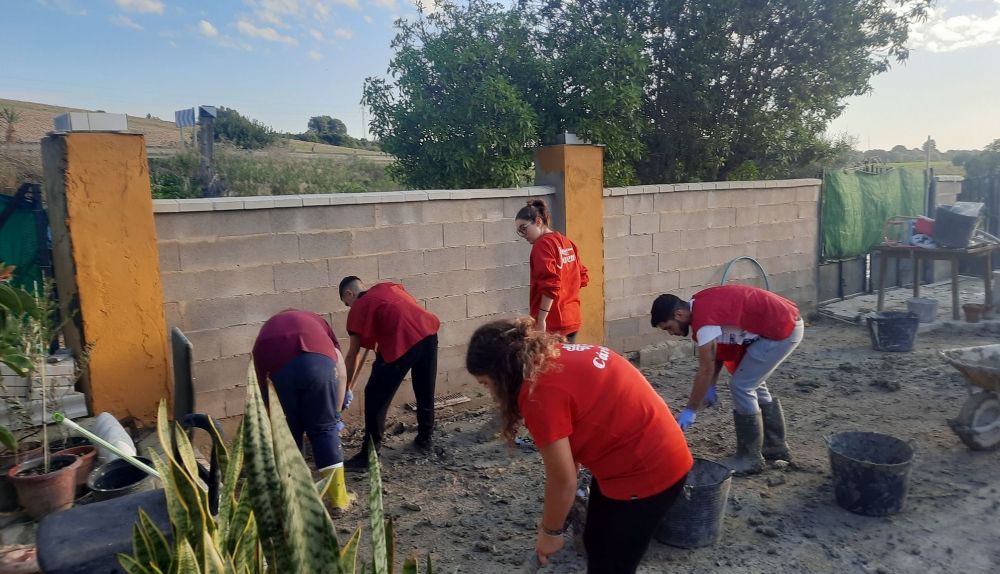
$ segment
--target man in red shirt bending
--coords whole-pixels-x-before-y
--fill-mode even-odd
[[[722,366],[727,366],[732,374],[730,384],[734,405],[734,419],[737,438],[737,454],[724,463],[740,474],[753,474],[763,470],[764,460],[790,460],[785,437],[785,423],[780,403],[767,389],[767,379],[801,342],[804,331],[804,324],[794,303],[769,291],[746,285],[733,284],[709,288],[696,293],[689,303],[671,294],[658,296],[651,308],[651,325],[679,336],[691,335],[698,347],[699,366],[686,407],[677,418],[681,428],[685,430],[694,424],[697,410],[708,393],[710,404]]]
[[[405,375],[410,372],[417,405],[417,422],[418,430],[414,445],[422,451],[429,452],[432,446],[432,435],[434,424],[434,396],[437,370],[438,330],[441,323],[436,316],[426,310],[399,284],[388,282],[376,284],[367,290],[358,277],[349,276],[342,279],[339,288],[340,298],[350,309],[347,319],[347,330],[350,336],[350,347],[345,358],[347,373],[354,373],[359,348],[376,349],[376,359],[366,386],[364,443],[360,452],[344,464],[347,471],[362,472],[367,471],[369,439],[379,450],[383,438],[385,421],[390,404]],[[348,385],[352,386],[357,382],[352,379]]]
[[[344,363],[335,334],[329,325],[321,316],[308,311],[287,309],[271,317],[262,327],[255,341],[252,352],[255,369],[263,397],[268,399],[267,380],[272,382],[293,437],[301,450],[303,432],[309,437],[317,469],[324,476],[333,476],[328,492],[329,501],[333,507],[341,510],[349,506],[351,498],[346,489],[343,466],[343,456],[339,434],[342,427],[341,417],[347,381]]]

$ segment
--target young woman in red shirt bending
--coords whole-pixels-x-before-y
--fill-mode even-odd
[[[530,315],[535,319],[540,330],[564,335],[568,341],[574,342],[581,325],[580,289],[587,286],[589,281],[587,269],[582,263],[576,245],[560,233],[550,228],[550,212],[544,200],[536,199],[531,201],[515,215],[515,231],[532,245],[530,257],[530,281],[529,304]]]
[[[565,523],[576,494],[578,465],[586,466],[593,474],[584,537],[589,573],[634,573],[658,525],[681,491],[693,460],[683,434],[663,399],[658,395],[641,373],[624,358],[603,346],[563,343],[558,335],[534,329],[534,320],[524,318],[516,320],[501,320],[481,326],[471,337],[466,358],[467,370],[495,396],[504,424],[503,435],[512,441],[522,420],[541,452],[545,468],[544,504],[535,545],[538,560],[544,565],[564,544]]]

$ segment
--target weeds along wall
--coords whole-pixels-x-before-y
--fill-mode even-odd
[[[513,217],[532,195],[551,201],[552,187],[531,187],[512,190],[419,191],[205,199],[155,200],[154,204],[167,323],[184,331],[193,344],[197,409],[215,417],[243,414],[249,354],[260,327],[271,315],[289,307],[315,311],[330,320],[346,353],[346,323],[347,309],[339,299],[338,286],[342,276],[357,275],[368,284],[390,280],[402,283],[411,294],[441,319],[438,394],[463,391],[472,398],[482,393],[464,369],[465,343],[478,325],[496,318],[527,313],[530,245],[515,235]],[[413,401],[409,383],[402,385],[396,402]]]
[[[817,248],[818,227],[817,220],[820,179],[656,185],[604,189],[605,342],[618,351],[632,351],[669,338],[667,334],[652,328],[648,315],[653,298],[665,292],[688,298],[700,289],[720,284],[727,263],[740,256],[756,258],[767,273],[772,290],[795,301],[805,310],[816,306]],[[757,269],[748,261],[733,264],[727,280],[764,286]]]
[[[344,347],[347,343],[345,327],[347,308],[340,302],[336,286],[344,275],[357,275],[368,283],[396,280],[441,320],[438,393],[463,392],[474,399],[483,393],[464,369],[465,344],[476,327],[492,319],[527,313],[530,245],[514,235],[513,215],[534,195],[555,202],[555,187],[540,186],[509,190],[419,191],[154,201],[166,317],[170,327],[181,327],[194,346],[194,371],[198,410],[219,418],[243,414],[248,355],[262,323],[277,311],[292,307],[313,310],[330,320]],[[649,326],[648,310],[654,296],[669,291],[688,296],[701,288],[719,283],[726,262],[743,255],[757,258],[768,272],[772,289],[807,307],[815,304],[818,179],[739,183],[735,182],[614,188],[604,191],[605,343],[623,353],[667,338]],[[744,262],[734,266],[729,279],[753,282],[757,272]],[[413,401],[409,384],[402,385],[397,402]]]

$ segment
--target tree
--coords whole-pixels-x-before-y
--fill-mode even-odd
[[[972,154],[964,160],[964,165],[967,178],[977,178],[996,174],[1000,174],[1000,139],[996,139],[986,146],[983,151]]]
[[[3,119],[6,125],[5,143],[14,143],[15,139],[15,125],[22,117],[20,112],[13,108],[4,106],[5,107],[0,107],[0,119]]]
[[[214,136],[216,141],[228,141],[239,147],[246,149],[260,149],[273,144],[277,141],[278,137],[270,128],[255,120],[250,119],[242,115],[234,109],[219,106],[214,126]]]
[[[520,0],[513,8],[483,0],[472,0],[463,8],[444,1],[436,12],[398,23],[388,79],[368,78],[363,100],[372,110],[372,131],[398,160],[393,169],[409,185],[511,185],[530,164],[530,148],[569,128],[606,147],[609,185],[638,179],[646,183],[721,179],[751,161],[762,178],[780,176],[807,165],[829,161],[839,152],[821,137],[830,121],[842,112],[846,97],[869,92],[871,78],[907,58],[906,40],[910,21],[924,17],[930,0],[696,0],[661,2],[654,0]]]
[[[308,125],[307,137],[313,136],[318,141],[332,145],[344,145],[351,139],[348,135],[346,125],[341,120],[325,115],[310,118]],[[312,141],[310,138],[306,141]]]

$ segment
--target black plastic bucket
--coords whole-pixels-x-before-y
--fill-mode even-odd
[[[827,438],[836,501],[842,507],[854,513],[870,516],[883,516],[899,513],[902,509],[908,492],[909,474],[913,457],[913,449],[908,443],[889,435],[873,432],[840,432]]]
[[[100,466],[91,472],[87,480],[87,486],[94,494],[95,500],[105,500],[133,493],[159,488],[159,482],[152,476],[119,457]],[[140,461],[152,467],[152,463],[148,458],[135,457]]]
[[[919,318],[916,314],[907,312],[881,312],[877,316],[866,318],[874,350],[892,352],[907,352],[912,350],[919,324]]]
[[[695,548],[715,544],[720,533],[731,483],[732,470],[723,465],[706,459],[694,458],[694,465],[689,473],[682,493],[661,521],[655,534],[657,540],[668,545],[684,548]]]

